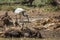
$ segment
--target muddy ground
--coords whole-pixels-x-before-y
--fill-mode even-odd
[[[3,37],[11,36],[12,35],[12,36],[20,35],[19,38],[20,36],[25,36],[25,37],[40,37],[41,38],[43,37],[43,38],[46,37],[47,38],[47,37],[60,37],[60,31],[59,30],[60,30],[60,11],[57,12],[57,11],[56,12],[47,12],[47,13],[43,13],[43,12],[37,11],[35,10],[35,11],[32,10],[32,11],[30,10],[25,13],[29,15],[29,18],[38,17],[40,18],[34,21],[32,21],[30,23],[26,23],[23,25],[23,29],[19,26],[14,27],[14,26],[8,26],[8,27],[4,27],[4,24],[3,27],[0,28],[1,33],[0,34],[1,34],[1,36],[3,36]],[[11,18],[15,18],[15,16],[14,13],[12,11],[8,11],[8,13]],[[4,16],[4,15],[6,11],[0,11],[0,17]],[[14,32],[14,33],[18,33],[18,34],[16,34],[16,35],[12,34]],[[9,32],[13,31],[12,33]],[[16,30],[18,31],[16,32]],[[23,35],[22,33],[24,33]],[[30,33],[32,33],[31,35]],[[26,30],[29,30],[29,31]],[[8,34],[8,35],[5,35]],[[29,31],[31,31],[29,32]],[[23,17],[23,16],[22,16]],[[32,19],[33,20],[33,19]],[[32,36],[33,35],[33,36]]]

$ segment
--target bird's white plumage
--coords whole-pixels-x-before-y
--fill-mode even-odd
[[[16,8],[14,12],[16,14],[18,14],[22,12],[22,11],[26,11],[22,8]]]

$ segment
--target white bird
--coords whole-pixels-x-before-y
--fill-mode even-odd
[[[22,8],[16,8],[14,12],[15,14],[19,14],[24,11],[26,11]]]
[[[14,13],[16,17],[16,21],[14,23],[16,23],[17,22],[19,25],[19,21],[18,21],[19,19],[17,19],[17,14],[20,14],[20,18],[21,18],[20,21],[22,20],[21,15],[22,15],[27,18],[27,19],[29,23],[29,18],[27,14],[24,13],[26,12],[25,9],[21,8],[16,8],[14,11]]]

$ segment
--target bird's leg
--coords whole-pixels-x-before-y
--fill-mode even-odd
[[[29,22],[29,18],[27,14],[28,23]]]
[[[20,18],[19,16],[20,23],[21,22],[21,18],[22,20],[21,15],[23,14],[19,14]]]
[[[25,15],[25,16],[27,19],[29,23],[29,19],[28,15]]]
[[[22,20],[22,14],[19,14],[19,19],[21,24],[21,28],[23,28],[23,26],[22,23],[23,25]]]
[[[16,15],[16,19],[14,23],[14,27],[18,24],[15,24],[19,22],[17,21],[18,19],[16,14],[15,17]]]

